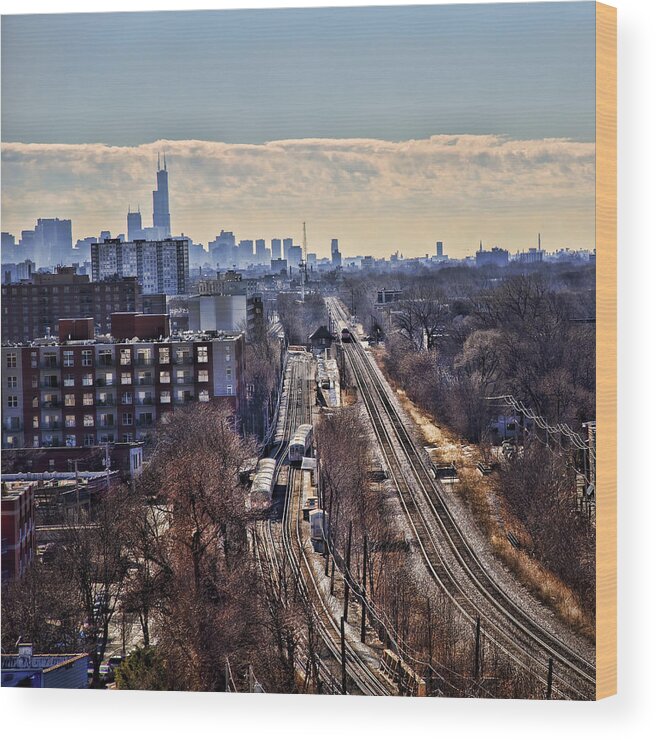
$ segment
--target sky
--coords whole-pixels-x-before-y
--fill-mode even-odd
[[[74,238],[98,234],[101,229],[124,232],[127,206],[140,204],[145,224],[151,223],[157,150],[168,153],[173,230],[207,244],[223,227],[243,238],[299,237],[306,220],[310,248],[327,255],[330,237],[339,237],[343,253],[386,255],[397,250],[409,255],[432,252],[438,238],[453,257],[473,252],[480,240],[515,250],[534,245],[539,230],[546,248],[594,246],[594,2],[493,5],[470,5],[12,16],[2,17],[2,229],[17,235],[40,217],[72,218]]]

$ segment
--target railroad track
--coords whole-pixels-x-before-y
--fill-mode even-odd
[[[278,552],[280,545],[290,566],[295,584],[305,604],[312,611],[319,634],[328,652],[327,660],[319,658],[319,673],[323,688],[330,693],[341,693],[341,683],[335,677],[335,673],[341,669],[341,630],[325,599],[311,564],[306,548],[302,528],[302,498],[301,481],[297,470],[289,464],[282,520],[280,541],[276,543],[271,520],[260,522],[256,530],[256,545],[260,550],[257,555],[263,574],[262,559],[267,560],[273,597],[282,600],[286,599],[286,585],[280,582],[281,567]],[[276,479],[286,460],[287,444],[295,429],[302,423],[311,423],[310,383],[304,372],[304,361],[291,360],[283,438],[275,452],[277,462]],[[356,691],[368,695],[387,695],[391,693],[389,684],[380,678],[353,646],[347,638],[345,642],[346,666],[349,686]]]
[[[430,573],[466,618],[473,623],[480,615],[484,633],[517,663],[546,684],[546,671],[536,671],[536,662],[544,666],[550,657],[554,662],[554,692],[565,698],[587,699],[594,697],[595,667],[557,637],[546,630],[510,598],[490,574],[471,547],[449,510],[439,486],[429,471],[422,455],[409,434],[389,394],[389,390],[356,337],[353,342],[344,348],[391,476],[397,488],[402,506]],[[444,545],[457,562],[469,585],[465,586],[443,554],[440,544]],[[328,299],[330,312],[348,326],[348,318],[336,299]]]

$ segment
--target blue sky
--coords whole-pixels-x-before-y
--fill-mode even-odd
[[[566,137],[590,141],[594,139],[594,2],[348,8],[5,16],[2,25],[2,141],[136,145],[160,139],[194,139],[254,143],[279,139],[317,137],[361,137],[400,140],[446,133],[502,134],[516,138]]]
[[[98,234],[101,229],[124,232],[127,205],[140,203],[148,225],[157,151],[166,150],[169,165],[173,230],[207,244],[223,227],[243,238],[300,237],[301,223],[307,221],[311,249],[327,255],[331,237],[339,237],[345,254],[432,253],[439,238],[453,257],[474,252],[480,240],[514,250],[533,245],[540,230],[545,247],[594,248],[594,109],[595,15],[594,2],[509,4],[12,16],[2,17],[2,91],[3,229],[18,235],[41,217],[72,218],[74,238]]]

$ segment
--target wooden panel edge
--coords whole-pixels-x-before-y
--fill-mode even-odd
[[[604,698],[617,693],[617,375],[617,298],[616,294],[617,260],[617,44],[616,8],[596,2],[596,197],[595,220],[596,244],[596,361],[597,375],[596,400],[597,422],[596,457],[596,527],[596,699]]]

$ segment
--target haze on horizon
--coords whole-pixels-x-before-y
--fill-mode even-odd
[[[331,237],[339,237],[344,254],[431,253],[438,238],[452,257],[472,253],[480,240],[515,250],[533,246],[540,230],[546,248],[594,248],[594,2],[463,6],[426,6],[5,16],[2,23],[3,230],[19,235],[40,217],[72,218],[75,238],[97,235],[102,228],[124,233],[127,206],[140,204],[145,224],[149,223],[157,151],[166,150],[169,164],[173,231],[207,244],[223,227],[241,238],[294,237],[300,243],[302,221],[308,221],[310,247],[325,256]]]

